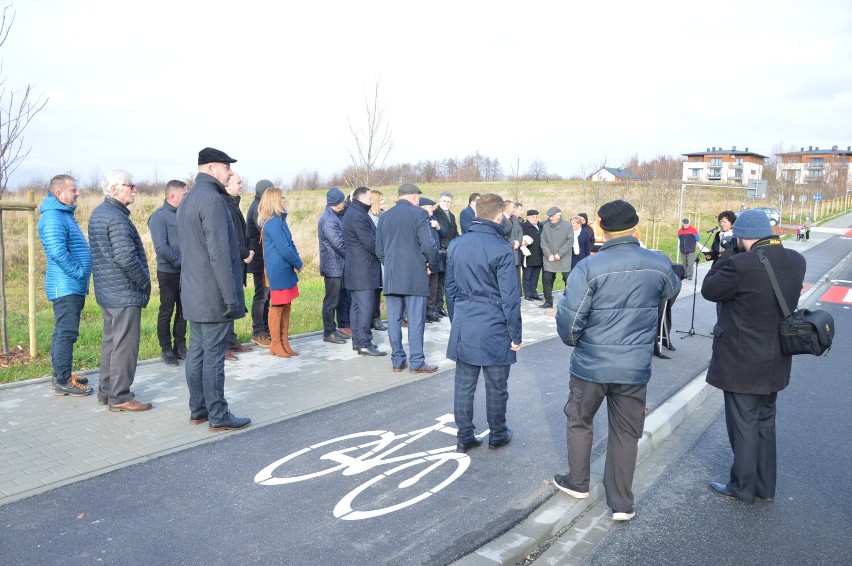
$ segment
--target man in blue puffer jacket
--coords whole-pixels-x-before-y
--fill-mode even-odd
[[[349,337],[335,325],[335,315],[341,297],[346,251],[346,246],[343,234],[343,221],[341,216],[345,207],[345,196],[340,189],[333,187],[326,194],[327,203],[326,207],[318,221],[318,233],[320,260],[320,274],[323,275],[325,291],[322,307],[322,316],[324,341],[336,344],[344,344]]]
[[[52,302],[55,319],[55,326],[51,342],[51,357],[54,370],[53,385],[57,396],[84,396],[92,393],[92,388],[87,385],[87,378],[72,374],[73,347],[79,334],[80,316],[88,293],[92,264],[91,254],[88,243],[74,216],[79,192],[74,178],[68,175],[58,175],[51,179],[49,193],[41,205],[38,226],[40,238],[47,260],[45,283],[47,298]]]
[[[632,482],[636,462],[638,441],[643,431],[646,396],[657,329],[659,304],[678,294],[681,284],[667,256],[642,248],[633,234],[639,219],[633,206],[621,199],[603,205],[598,213],[606,242],[597,254],[586,258],[571,271],[567,288],[557,306],[557,330],[564,343],[575,347],[570,360],[570,396],[564,410],[567,417],[569,474],[555,476],[553,482],[560,490],[576,498],[584,498],[589,496],[590,461],[594,417],[603,400],[607,400],[609,428],[604,484],[608,506],[613,510],[613,521],[628,521],[635,515]]]

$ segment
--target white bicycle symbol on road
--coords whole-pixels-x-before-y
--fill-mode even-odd
[[[342,475],[349,476],[367,472],[378,466],[398,465],[368,480],[349,492],[338,502],[333,511],[335,517],[344,520],[359,520],[371,518],[394,512],[419,502],[439,492],[461,476],[470,465],[469,455],[455,452],[455,445],[410,454],[394,455],[432,432],[440,432],[456,437],[457,429],[446,425],[454,422],[453,414],[446,414],[436,419],[437,423],[429,427],[397,435],[391,431],[377,430],[349,434],[318,443],[288,455],[274,462],[257,473],[254,479],[255,483],[266,486],[273,486],[299,482],[340,471]],[[413,487],[433,472],[446,473],[449,465],[449,476],[434,487],[428,488],[401,502],[369,510],[353,510],[354,500],[368,489],[393,476],[405,475],[405,471],[417,472],[404,478],[395,488],[402,489]],[[288,468],[298,467],[293,461],[302,456],[297,462],[301,467],[291,476],[286,475]],[[378,438],[352,446],[351,441],[369,437]],[[333,464],[318,471],[312,471],[324,461]],[[345,447],[324,451],[328,448],[344,442]],[[481,438],[488,434],[487,430],[477,436]],[[309,467],[308,472],[303,471],[305,466]],[[285,475],[274,475],[278,471]]]

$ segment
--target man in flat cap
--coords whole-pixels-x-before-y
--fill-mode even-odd
[[[552,291],[557,275],[561,274],[566,286],[571,268],[571,257],[574,241],[574,235],[571,223],[563,220],[561,208],[553,206],[546,212],[549,220],[543,228],[541,236],[541,247],[543,254],[543,272],[542,281],[545,300],[540,308],[553,308],[553,303]]]
[[[189,392],[190,424],[198,425],[207,422],[211,432],[244,428],[250,424],[250,419],[237,417],[231,413],[224,395],[224,360],[232,321],[245,316],[245,300],[242,287],[243,271],[237,230],[225,200],[228,196],[225,187],[232,175],[230,164],[237,161],[222,151],[208,147],[199,152],[198,163],[199,172],[192,189],[184,198],[177,212],[180,248],[182,253],[181,284],[181,300],[184,317],[190,324],[190,345],[185,366]]]
[[[603,400],[607,400],[609,428],[607,453],[603,481],[608,505],[613,511],[613,521],[628,521],[635,516],[632,482],[636,463],[638,441],[643,431],[647,390],[657,331],[657,312],[659,304],[679,293],[681,282],[673,271],[671,262],[665,255],[642,248],[633,234],[639,220],[634,207],[622,199],[603,204],[598,213],[605,242],[598,253],[579,262],[569,276],[568,286],[557,307],[557,330],[564,343],[574,347],[570,362],[570,395],[564,410],[567,417],[568,474],[555,476],[553,481],[557,488],[575,498],[589,497],[590,461],[593,438],[593,419]]]
[[[542,299],[537,293],[537,288],[542,268],[543,260],[541,245],[541,233],[542,227],[538,220],[539,210],[529,209],[526,215],[526,219],[522,224],[523,231],[521,252],[523,256],[523,287],[525,300],[533,301]]]
[[[392,350],[392,364],[394,372],[400,372],[410,365],[410,373],[430,373],[437,370],[437,366],[426,363],[423,348],[423,336],[425,325],[426,305],[429,294],[429,265],[438,265],[438,248],[432,237],[428,213],[419,207],[420,189],[412,183],[403,183],[398,189],[399,199],[394,207],[384,212],[379,218],[376,239],[376,255],[384,266],[384,292],[387,298],[388,320],[388,335]],[[401,329],[403,313],[406,308],[408,315],[408,339],[410,351],[410,361],[406,359],[406,353],[403,347]]]

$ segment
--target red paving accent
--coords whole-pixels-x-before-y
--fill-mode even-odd
[[[849,228],[844,234],[845,236],[852,237],[852,228]]]
[[[800,294],[801,295],[805,294],[809,289],[813,287],[813,284],[811,283],[804,283],[803,286],[802,290]]]
[[[819,301],[824,302],[828,302],[844,304],[852,304],[852,288],[840,286],[832,286],[820,297]]]

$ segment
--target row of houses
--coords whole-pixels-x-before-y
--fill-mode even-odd
[[[762,179],[768,156],[750,151],[747,146],[741,151],[734,146],[730,149],[711,147],[702,152],[682,153],[684,159],[682,173],[682,182],[689,183],[717,182],[721,184],[739,184],[746,185],[749,181]],[[835,146],[829,149],[810,146],[793,152],[778,153],[775,175],[776,179],[799,185],[810,184],[830,184],[841,188],[852,189],[852,178],[849,174],[849,163],[852,156],[852,145],[843,150]],[[626,169],[603,167],[590,176],[591,181],[616,182],[625,182],[642,180],[640,176]]]

